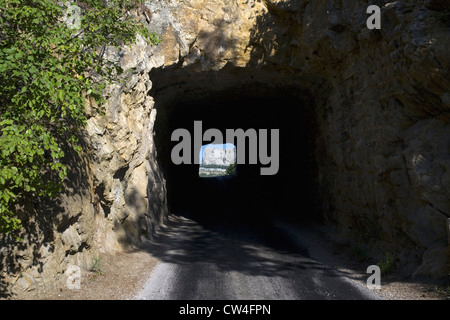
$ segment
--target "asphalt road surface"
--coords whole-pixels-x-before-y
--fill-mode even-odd
[[[255,225],[251,223],[210,225],[205,227],[192,220],[179,216],[171,217],[171,222],[148,247],[149,251],[162,261],[154,269],[142,290],[134,299],[163,300],[263,300],[346,299],[377,299],[377,296],[370,291],[354,283],[338,272],[308,257],[307,252],[294,243],[283,230],[266,221]]]

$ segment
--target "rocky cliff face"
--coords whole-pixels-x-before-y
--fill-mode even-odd
[[[236,162],[236,148],[231,149],[229,148],[225,149],[212,146],[206,146],[203,152],[203,156],[202,163],[204,165],[212,165],[227,166],[231,164]]]
[[[441,276],[448,274],[450,198],[450,99],[449,58],[448,5],[443,1],[396,1],[382,5],[382,30],[366,29],[367,1],[255,0],[165,0],[146,3],[153,16],[148,28],[162,35],[163,43],[154,49],[142,41],[133,47],[109,51],[110,59],[119,59],[124,68],[131,68],[124,83],[109,87],[105,116],[93,113],[89,102],[86,109],[90,116],[86,133],[87,153],[83,159],[76,159],[73,172],[81,185],[69,187],[56,209],[51,209],[55,219],[38,223],[30,218],[28,229],[35,227],[37,236],[19,245],[10,244],[2,249],[2,257],[8,256],[14,267],[5,267],[1,281],[11,287],[11,292],[47,288],[58,278],[62,278],[68,263],[85,265],[97,250],[117,250],[150,235],[167,214],[165,178],[158,162],[155,142],[168,132],[155,132],[154,124],[159,112],[178,100],[231,88],[293,88],[300,95],[313,101],[315,159],[319,168],[316,183],[322,211],[328,221],[338,227],[344,237],[366,243],[373,254],[381,256],[387,251],[393,252],[399,265],[412,266],[411,274]]]
[[[255,1],[216,1],[187,0],[149,3],[149,7],[154,12],[152,29],[163,34],[164,42],[154,54],[164,60],[161,71],[154,73],[155,97],[163,107],[182,96],[186,97],[238,86],[242,88],[257,83],[270,87],[294,86],[300,93],[314,98],[316,149],[314,157],[318,165],[317,189],[320,194],[322,209],[328,220],[337,225],[343,236],[367,243],[374,254],[382,257],[387,250],[396,255],[399,265],[414,265],[412,273],[439,276],[448,274],[448,235],[450,211],[449,115],[450,67],[448,25],[444,18],[449,6],[441,1],[395,1],[382,6],[382,30],[369,30],[366,26],[366,1],[345,2],[337,0],[325,2],[303,0]]]

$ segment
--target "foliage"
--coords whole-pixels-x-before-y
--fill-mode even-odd
[[[225,169],[229,166],[224,165],[210,164],[201,164],[200,166],[201,168],[210,169]]]
[[[395,264],[394,258],[392,254],[389,252],[388,251],[385,255],[385,256],[384,260],[381,261],[376,264],[380,267],[381,275],[386,275],[390,273],[394,270]]]
[[[444,298],[450,299],[450,285],[444,286],[446,285],[442,285],[440,286],[436,286],[435,285],[434,290],[436,293]]]
[[[15,213],[15,205],[27,197],[56,196],[67,173],[64,159],[63,142],[72,146],[77,152],[81,151],[77,138],[77,131],[87,123],[84,108],[86,98],[93,98],[101,105],[104,101],[103,90],[108,82],[114,81],[123,70],[105,58],[104,53],[107,46],[117,47],[135,42],[138,33],[153,44],[160,40],[149,32],[129,11],[140,1],[120,0],[79,0],[76,8],[81,8],[81,15],[77,16],[68,8],[74,3],[54,0],[0,0],[0,233],[8,233],[21,227],[21,222]],[[68,23],[76,20],[79,24]]]
[[[89,270],[89,271],[94,272],[98,275],[102,275],[103,273],[102,259],[100,257],[96,256],[97,257],[94,257],[90,267]]]
[[[231,175],[235,174],[236,167],[235,163],[231,163],[227,168],[225,174],[227,175]]]

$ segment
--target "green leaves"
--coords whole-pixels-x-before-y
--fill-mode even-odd
[[[114,81],[123,70],[113,62],[106,59],[102,53],[107,46],[116,47],[134,42],[137,34],[144,35],[150,43],[157,43],[160,39],[148,31],[137,19],[129,14],[132,7],[137,2],[132,0],[111,0],[107,1],[87,0],[60,2],[53,0],[25,1],[21,0],[0,0],[0,220],[0,233],[7,233],[20,228],[21,222],[15,215],[15,206],[26,197],[55,196],[67,175],[67,170],[62,145],[69,144],[77,153],[82,152],[76,137],[80,128],[85,127],[86,117],[83,110],[86,96],[94,98],[100,107],[104,99],[102,93],[107,81]],[[65,19],[65,15],[70,6],[78,4],[84,8],[81,12],[79,28],[71,28]]]

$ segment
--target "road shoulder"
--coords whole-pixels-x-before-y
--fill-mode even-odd
[[[81,282],[80,289],[68,289],[67,286],[61,286],[43,296],[33,297],[34,299],[49,300],[126,300],[131,299],[135,294],[141,290],[145,282],[154,268],[158,263],[158,259],[152,256],[148,251],[140,249],[136,249],[131,251],[126,251],[99,255],[99,268],[95,271],[81,270]]]
[[[284,229],[298,246],[307,249],[309,256],[320,263],[336,270],[350,280],[363,289],[367,290],[367,280],[371,274],[366,273],[368,267],[371,263],[358,261],[351,254],[351,248],[347,245],[340,244],[327,234],[331,230],[327,227],[320,225],[295,226],[276,220],[277,227]],[[436,281],[432,279],[412,279],[398,272],[394,271],[381,279],[381,289],[371,289],[371,291],[381,299],[386,300],[450,300],[450,290],[442,288],[442,281]]]

